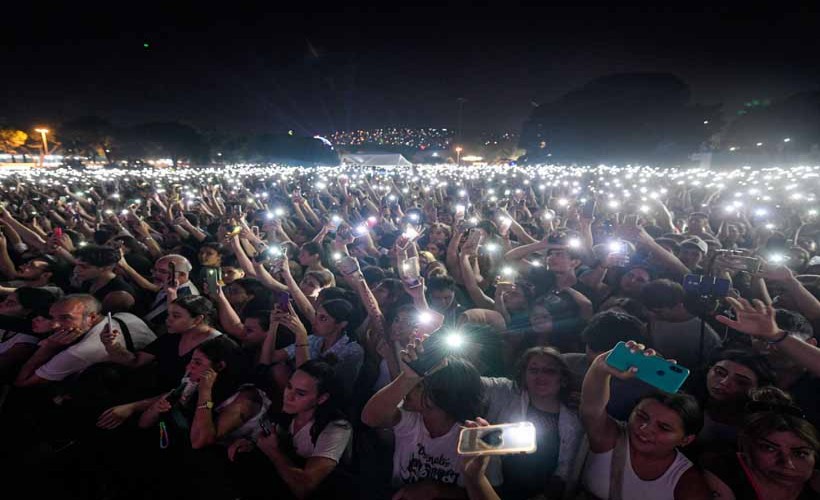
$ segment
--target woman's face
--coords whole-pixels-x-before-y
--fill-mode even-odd
[[[402,346],[409,344],[415,333],[417,328],[417,319],[412,311],[407,310],[403,310],[397,314],[390,326],[389,335],[392,342],[397,342]]]
[[[327,394],[318,395],[317,381],[305,372],[297,370],[292,375],[284,391],[282,411],[287,414],[294,415],[306,412],[314,409],[327,400]]]
[[[202,266],[216,267],[220,265],[220,261],[221,261],[219,252],[212,248],[204,247],[199,250],[198,255],[199,261]]]
[[[504,304],[509,312],[515,312],[526,311],[528,307],[528,303],[525,295],[521,292],[520,287],[517,286],[503,295]]]
[[[533,331],[538,334],[544,334],[552,332],[553,328],[553,323],[552,316],[546,308],[542,306],[534,306],[530,313],[530,325]]]
[[[791,431],[781,431],[772,433],[752,443],[746,454],[753,468],[769,480],[778,484],[786,486],[795,486],[803,484],[812,477],[816,461],[815,450],[808,444]]]
[[[693,440],[695,436],[686,436],[684,430],[683,423],[679,415],[673,410],[653,399],[645,399],[634,409],[629,418],[628,427],[631,448],[644,455],[664,456],[674,451],[677,447],[684,446]]]
[[[207,369],[215,369],[210,359],[205,356],[199,349],[196,349],[186,367],[186,372],[190,380],[195,383],[199,382],[202,375]]]
[[[533,356],[527,364],[525,375],[525,386],[528,392],[532,395],[536,395],[540,397],[546,397],[557,398],[562,388],[566,381],[564,381],[560,364],[549,356],[538,355],[540,356]]]
[[[620,287],[623,292],[629,295],[635,295],[639,294],[644,285],[645,285],[650,281],[650,277],[647,271],[641,268],[630,269],[620,280]]]
[[[8,316],[21,316],[25,314],[25,310],[20,303],[16,294],[17,293],[12,293],[7,295],[4,300],[0,304],[0,314]]]
[[[310,254],[306,249],[301,249],[298,255],[298,260],[300,265],[305,266],[309,266],[313,264],[316,260],[318,256]]]
[[[756,374],[749,368],[741,364],[728,360],[721,360],[711,367],[707,375],[707,388],[711,398],[718,401],[729,401],[742,399],[746,398],[750,390],[757,388],[758,384],[758,380]]]
[[[262,343],[265,339],[267,332],[262,326],[257,318],[250,317],[243,323],[243,331],[245,338],[242,344],[249,344],[253,345]]]
[[[171,304],[168,308],[168,315],[166,321],[166,326],[169,333],[182,333],[192,329],[202,322],[202,316],[192,317],[191,315],[186,309],[175,304]]]
[[[376,301],[383,310],[392,304],[391,295],[389,289],[381,284],[377,284],[372,290],[372,293]]]
[[[429,241],[437,243],[445,243],[447,239],[447,235],[444,229],[440,228],[441,227],[437,227],[431,231]],[[435,250],[429,250],[436,255],[438,252],[438,247],[434,246]],[[428,245],[428,249],[429,247],[432,245]]]
[[[315,318],[312,325],[314,334],[323,337],[329,336],[339,331],[340,325],[333,317],[328,314],[324,307],[320,306],[316,312]]]
[[[248,294],[244,288],[236,284],[227,287],[226,292],[226,296],[230,304],[234,307],[242,306],[252,299],[253,295]]]
[[[322,287],[316,279],[312,276],[307,276],[300,282],[299,287],[302,292],[308,297],[312,297],[313,298],[317,297]]]

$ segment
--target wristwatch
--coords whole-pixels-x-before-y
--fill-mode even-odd
[[[197,406],[197,409],[209,409],[209,410],[213,409],[214,405],[213,401],[209,401]]]

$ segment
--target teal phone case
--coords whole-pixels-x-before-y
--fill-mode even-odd
[[[624,371],[632,367],[639,368],[635,377],[665,392],[672,393],[677,392],[688,377],[690,372],[687,368],[670,362],[660,357],[654,356],[647,356],[640,352],[632,353],[625,342],[619,342],[606,359],[607,364],[620,371]]]

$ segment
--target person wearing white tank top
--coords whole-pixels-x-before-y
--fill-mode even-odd
[[[589,438],[590,451],[583,477],[583,484],[589,494],[602,500],[678,500],[711,499],[711,492],[702,474],[678,449],[692,443],[703,424],[703,416],[695,399],[685,394],[654,394],[644,397],[632,412],[627,423],[618,422],[608,415],[606,409],[609,398],[610,377],[625,379],[635,377],[636,367],[622,373],[606,364],[607,352],[598,356],[589,368],[583,383],[580,411],[581,418]],[[646,356],[655,356],[655,351],[630,341],[632,352],[643,351]]]

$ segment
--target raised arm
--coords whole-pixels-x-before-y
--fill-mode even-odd
[[[762,274],[765,279],[779,283],[785,288],[786,292],[793,301],[797,307],[798,311],[811,321],[814,321],[820,318],[820,302],[804,287],[800,281],[796,279],[790,269],[785,266],[766,266]]]
[[[820,349],[779,328],[775,319],[775,309],[771,304],[766,304],[759,300],[748,301],[744,299],[735,299],[727,296],[727,301],[732,307],[736,315],[734,320],[722,315],[715,317],[718,321],[738,331],[767,342],[770,345],[776,346],[778,351],[793,359],[796,363],[803,367],[816,376],[820,376]]]

